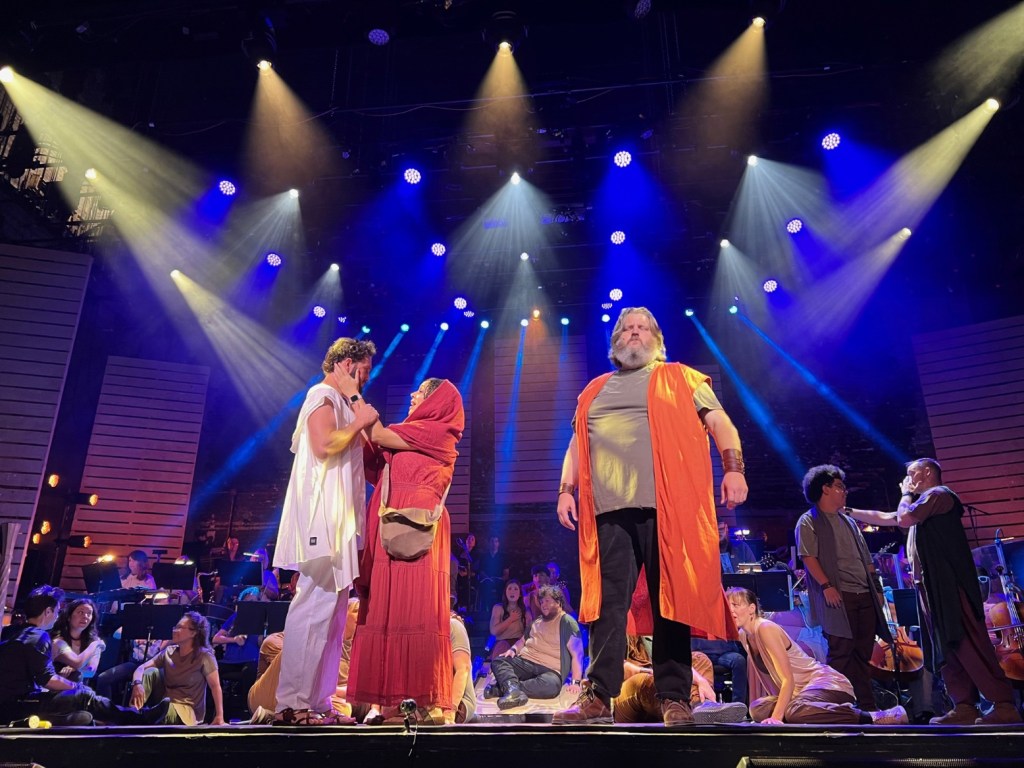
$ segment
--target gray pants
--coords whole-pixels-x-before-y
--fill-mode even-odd
[[[791,700],[783,715],[783,722],[791,724],[860,724],[865,722],[864,713],[855,707],[855,697],[845,692],[831,689],[807,687]],[[771,716],[778,697],[773,695],[759,698],[750,705],[750,713],[753,720],[758,722]]]
[[[542,699],[557,697],[562,688],[562,680],[559,673],[541,665],[517,656],[512,657],[500,657],[491,661],[491,667],[502,694],[507,693],[506,683],[516,682],[528,697]]]

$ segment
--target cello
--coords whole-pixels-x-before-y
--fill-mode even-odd
[[[1009,679],[1024,682],[1024,625],[1021,620],[1021,609],[1019,605],[1021,590],[1014,582],[1012,574],[1007,567],[1000,533],[999,529],[994,542],[1000,563],[994,568],[999,577],[1006,603],[994,605],[990,613],[993,629],[997,633],[999,641],[995,646],[996,655],[1002,669]]]
[[[895,679],[898,686],[901,679],[915,679],[921,676],[924,666],[924,657],[923,650],[917,642],[910,638],[905,629],[896,619],[895,608],[883,594],[882,611],[893,640],[890,644],[877,637],[870,661],[872,676],[881,681],[887,681]]]

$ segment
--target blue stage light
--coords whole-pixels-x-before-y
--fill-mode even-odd
[[[410,329],[409,325],[405,323],[404,323],[400,326],[400,330],[404,333],[407,333]]]
[[[237,189],[234,183],[226,179],[219,181],[218,188],[221,193],[226,196],[232,196],[236,194]]]
[[[803,229],[804,225],[803,221],[799,218],[796,217],[789,220],[786,224],[786,231],[791,234],[797,234]]]
[[[439,242],[435,242],[431,247],[432,254],[438,257],[444,256],[446,252],[446,247],[443,243]]]
[[[446,322],[442,322],[440,325],[440,330],[445,331],[449,330],[449,324]]]
[[[480,322],[480,327],[484,329],[489,329],[490,325],[489,321],[485,319]]]
[[[615,153],[613,160],[615,165],[620,168],[625,168],[631,163],[632,157],[630,152],[623,150]]]
[[[822,137],[821,144],[822,148],[828,151],[836,149],[841,144],[841,136],[836,132],[831,132]]]
[[[731,305],[728,309],[729,313],[734,315],[738,313],[738,306],[736,305]]]
[[[317,318],[322,318],[326,316],[326,310],[322,305],[317,305],[313,307],[312,312]]]
[[[472,318],[475,316],[475,312],[472,310],[468,309],[463,312],[464,316],[468,318]]]
[[[763,284],[763,289],[765,293],[771,293],[775,292],[778,288],[778,282],[774,279],[767,279]]]
[[[623,296],[623,293],[621,289],[615,288],[610,291],[609,297],[613,302],[621,300]]]
[[[623,230],[617,230],[612,232],[610,238],[611,242],[616,245],[620,245],[625,242],[626,236]]]
[[[275,268],[281,266],[283,261],[281,256],[275,252],[271,252],[266,255],[266,261],[268,265]]]
[[[468,304],[467,300],[463,297],[459,296],[454,299],[453,304],[456,309],[463,310],[467,308]]]
[[[601,318],[602,322],[606,323],[610,322],[610,315],[606,314],[602,314]]]
[[[414,168],[409,168],[404,171],[403,177],[406,182],[412,185],[418,184],[422,180],[422,175],[418,169]]]
[[[569,318],[565,317],[562,317],[560,323],[561,321],[561,325],[566,326],[568,326],[570,321],[569,322]]]
[[[364,325],[361,328],[361,332],[364,334],[369,334],[371,330],[370,326]]]
[[[694,316],[694,310],[690,308],[686,308],[684,312],[685,316],[690,317]]]
[[[529,323],[528,319],[524,318],[520,321],[520,325],[525,328],[529,325]]]
[[[381,28],[374,28],[368,32],[367,37],[370,43],[376,46],[384,46],[388,44],[390,40],[390,36],[388,32]]]

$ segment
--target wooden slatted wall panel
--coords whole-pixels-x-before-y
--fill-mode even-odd
[[[559,337],[534,340],[528,330],[521,367],[517,377],[518,338],[495,341],[494,431],[495,451],[495,504],[550,502],[557,495],[563,456],[572,434],[571,423],[578,396],[588,381],[585,338],[580,336]]]
[[[92,259],[84,255],[0,244],[0,523],[16,523],[20,532],[14,544],[9,589],[0,583],[0,598],[11,604],[21,570],[42,483],[91,267]]]
[[[206,367],[110,356],[105,371],[81,487],[83,492],[96,492],[101,498],[97,507],[77,506],[71,533],[92,537],[92,548],[68,550],[60,583],[69,590],[83,589],[80,566],[103,554],[125,555],[136,548],[150,552],[155,548],[167,550],[167,557],[175,557],[181,552],[204,411],[210,370]]]
[[[960,494],[963,501],[989,513],[975,515],[978,538],[982,543],[991,541],[997,528],[1002,528],[1004,537],[1024,535],[1024,315],[1011,318],[916,336],[913,343],[937,460],[943,465],[943,481]]]
[[[446,505],[449,512],[452,535],[464,535],[469,532],[470,490],[472,445],[471,432],[471,395],[467,391],[462,393],[465,416],[465,426],[463,436],[457,447],[459,453]],[[384,421],[386,425],[402,421],[408,414],[410,392],[414,392],[419,383],[406,386],[398,386],[392,385],[388,387],[386,414]]]

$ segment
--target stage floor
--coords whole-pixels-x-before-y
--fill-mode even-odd
[[[414,734],[400,727],[380,726],[297,728],[241,725],[195,728],[165,726],[133,728],[117,727],[65,728],[45,730],[0,729],[0,766],[37,764],[46,768],[103,768],[128,764],[141,768],[224,765],[252,768],[321,768],[339,758],[372,768],[403,766],[450,768],[501,764],[571,766],[585,760],[594,766],[728,768],[739,766],[860,766],[909,765],[918,766],[1024,765],[1024,727],[835,726],[831,727],[794,726],[720,725],[667,729],[659,725],[577,726],[521,723],[421,728]]]

